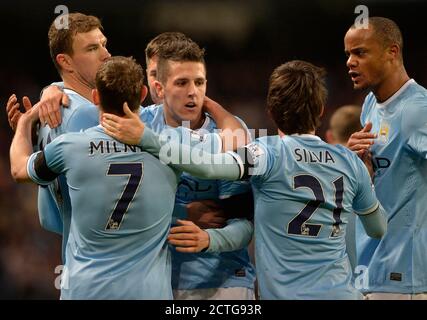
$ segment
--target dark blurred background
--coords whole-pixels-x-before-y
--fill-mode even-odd
[[[427,13],[427,0],[380,0],[358,1],[322,0],[313,1],[283,0],[208,0],[102,1],[46,1],[40,2],[14,0],[0,3],[0,28],[2,45],[0,51],[0,104],[3,109],[0,116],[0,299],[58,299],[59,293],[54,286],[56,266],[60,265],[60,237],[43,230],[39,225],[36,207],[36,187],[31,185],[17,185],[10,179],[8,152],[13,133],[8,126],[5,108],[8,97],[14,92],[20,97],[27,95],[35,103],[43,86],[59,79],[49,55],[47,40],[47,29],[56,16],[54,12],[56,5],[66,5],[70,12],[78,11],[98,16],[102,21],[110,52],[114,55],[132,55],[145,66],[144,49],[148,41],[159,33],[166,31],[183,31],[207,50],[208,95],[222,104],[245,121],[253,129],[268,128],[270,135],[275,133],[273,123],[268,120],[264,108],[269,76],[274,68],[284,62],[294,59],[308,60],[327,69],[329,96],[326,113],[319,134],[323,136],[330,114],[340,105],[352,103],[361,105],[366,92],[354,92],[347,71],[343,45],[343,36],[358,14],[353,13],[359,3],[368,6],[370,16],[383,16],[391,18],[397,22],[403,32],[405,65],[410,76],[423,86],[427,87],[427,28],[425,24]]]

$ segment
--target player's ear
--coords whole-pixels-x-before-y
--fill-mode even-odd
[[[400,52],[400,47],[398,46],[400,45],[394,44],[390,46],[387,51],[389,55],[390,55],[395,59],[399,56]]]
[[[147,86],[143,85],[143,87],[141,89],[141,105],[142,103],[145,99],[148,93],[148,89]]]
[[[98,106],[100,105],[100,100],[99,93],[97,89],[93,89],[92,91],[92,95],[93,103]]]
[[[65,54],[58,54],[56,57],[56,61],[59,66],[60,66],[62,70],[70,71],[74,71],[73,70],[71,66],[71,58],[69,55]]]
[[[329,129],[328,129],[325,134],[326,142],[330,144],[335,144],[335,140],[333,136],[332,131]]]
[[[160,99],[164,99],[164,89],[162,83],[156,80],[155,79],[154,84],[156,91],[157,94]]]

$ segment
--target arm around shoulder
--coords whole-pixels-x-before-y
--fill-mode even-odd
[[[205,251],[210,252],[226,252],[238,250],[248,246],[252,238],[254,228],[253,223],[246,219],[236,219],[232,220],[229,220],[228,224],[223,228],[209,229],[205,230],[209,235],[210,240],[208,249]]]

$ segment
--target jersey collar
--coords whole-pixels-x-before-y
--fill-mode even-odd
[[[94,105],[94,103],[86,98],[85,97],[74,90],[69,88],[65,88],[64,87],[63,92],[67,94],[67,95],[74,94],[79,96],[85,100],[89,103],[93,105]]]
[[[321,138],[318,136],[310,134],[292,134],[289,136],[297,137],[306,138],[310,139],[317,140],[321,141]]]
[[[402,92],[406,90],[407,87],[411,84],[412,84],[416,83],[414,79],[409,79],[408,81],[403,84],[399,90],[395,92],[392,96],[383,102],[381,103],[377,102],[377,106],[380,108],[384,108],[397,98]]]

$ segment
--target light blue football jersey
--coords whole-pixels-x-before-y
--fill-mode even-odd
[[[351,281],[352,274],[346,250],[345,239],[346,227],[350,216],[355,212],[360,215],[368,214],[377,209],[379,204],[372,189],[369,175],[362,161],[345,147],[329,145],[316,136],[310,135],[294,135],[282,137],[274,136],[259,138],[247,148],[257,168],[251,179],[255,202],[255,248],[260,299],[357,299],[362,296],[354,287]]]
[[[61,175],[50,184],[43,186],[39,186],[38,199],[38,209],[40,224],[47,230],[58,233],[62,235],[62,258],[65,262],[65,248],[69,234],[70,222],[71,208],[67,184],[64,176]],[[99,125],[99,110],[94,104],[73,90],[64,88],[63,82],[57,82],[52,84],[63,88],[64,92],[69,96],[69,106],[61,108],[62,122],[57,128],[52,129],[47,125],[40,127],[38,134],[38,139],[37,144],[38,150],[42,150],[54,139],[67,132],[77,132]],[[141,115],[145,112],[141,107]],[[146,113],[149,114],[148,108]]]
[[[387,292],[409,294],[427,292],[427,132],[427,90],[410,79],[404,86],[384,103],[378,103],[371,92],[365,99],[361,116],[362,126],[371,121],[373,125],[372,132],[377,133],[378,137],[371,147],[375,172],[374,181],[377,195],[387,214],[388,224],[388,231],[381,240],[375,240],[368,237],[361,229],[360,220],[356,226],[358,265],[368,266],[369,287],[364,288],[364,292]]]
[[[247,248],[229,252],[217,253],[179,253],[172,246],[172,289],[199,289],[208,288],[241,287],[254,288],[255,273],[254,268],[250,261]],[[193,201],[211,199],[216,200],[247,192],[250,188],[250,183],[241,181],[235,182],[220,180],[207,180],[194,177],[187,173],[183,173],[180,180],[176,196],[174,215],[182,219],[186,218],[185,205]],[[205,133],[214,132],[217,128],[216,124],[208,114],[206,120],[200,129],[195,132],[190,132],[196,136],[200,132],[200,139],[208,139],[202,143],[203,150],[213,153],[221,152],[222,145],[215,139],[216,135],[209,135]],[[161,133],[167,127],[164,117],[162,105],[147,107],[141,115],[142,120],[157,133]]]
[[[63,259],[64,259],[65,247],[69,232],[71,207],[68,192],[68,187],[64,177],[61,175],[53,182],[46,186],[39,186],[38,199],[38,212],[41,225],[46,229],[63,235],[62,244]],[[61,108],[62,118],[62,123],[56,128],[52,129],[47,125],[40,127],[38,134],[38,141],[37,145],[39,150],[43,150],[52,140],[65,133],[70,132],[76,132],[98,125],[98,111],[95,105],[85,98],[74,91],[69,89],[63,89],[69,98],[69,106],[66,108]]]
[[[105,134],[102,128],[98,126],[79,133],[70,133],[62,135],[46,146],[44,153],[47,167],[53,172],[65,175],[70,195],[72,211],[70,233],[66,249],[66,261],[61,286],[61,299],[172,299],[170,254],[167,243],[167,236],[169,232],[179,174],[139,147],[121,144]],[[43,183],[45,178],[37,175],[42,171],[34,169],[36,153],[29,159],[28,170],[33,180],[38,183]]]

